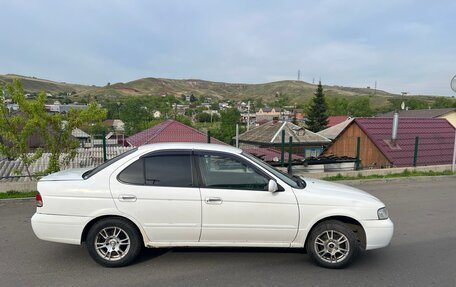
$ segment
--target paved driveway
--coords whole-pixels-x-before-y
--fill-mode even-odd
[[[329,270],[314,266],[306,255],[293,250],[281,249],[177,249],[145,250],[137,263],[131,266],[118,269],[102,268],[92,261],[84,247],[45,242],[35,238],[30,226],[30,218],[34,212],[34,201],[0,201],[0,286],[165,286],[452,286],[456,286],[456,177],[446,177],[438,180],[432,179],[421,181],[408,180],[399,182],[362,184],[361,188],[374,194],[387,204],[396,229],[391,246],[386,248],[365,253],[349,268],[342,270]]]

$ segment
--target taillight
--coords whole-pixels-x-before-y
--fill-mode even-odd
[[[36,206],[38,207],[42,207],[43,205],[43,203],[41,195],[38,191],[36,194]]]

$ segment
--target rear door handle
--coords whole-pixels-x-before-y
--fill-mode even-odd
[[[222,204],[223,200],[221,198],[215,197],[207,197],[209,198],[205,198],[206,205],[207,204],[219,205]]]
[[[137,200],[136,196],[132,195],[120,195],[119,197],[119,201],[130,202],[135,202]]]

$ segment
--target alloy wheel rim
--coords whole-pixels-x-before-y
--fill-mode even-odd
[[[118,227],[113,226],[104,228],[97,234],[94,245],[97,252],[99,256],[106,260],[111,261],[117,261],[123,258],[127,255],[130,248],[130,239],[127,233],[122,229]]]
[[[335,230],[326,230],[317,236],[314,242],[314,246],[317,256],[323,261],[328,263],[333,264],[341,262],[346,259],[350,251],[350,244],[348,238],[343,234]]]

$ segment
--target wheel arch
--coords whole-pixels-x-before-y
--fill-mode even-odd
[[[336,216],[331,216],[323,218],[314,223],[307,233],[306,236],[304,243],[304,250],[306,250],[309,237],[309,236],[313,230],[314,229],[322,222],[330,220],[334,220],[339,221],[343,223],[349,227],[354,233],[361,249],[365,251],[366,245],[366,234],[364,229],[361,223],[357,220],[351,217],[347,216],[339,215],[334,215]]]
[[[124,220],[130,223],[138,232],[141,236],[141,239],[143,243],[143,246],[146,246],[146,238],[147,238],[139,226],[132,220],[126,217],[118,215],[104,215],[94,218],[87,223],[84,228],[81,235],[81,243],[86,241],[87,235],[92,226],[96,223],[102,220],[104,220],[110,218],[116,218]]]

